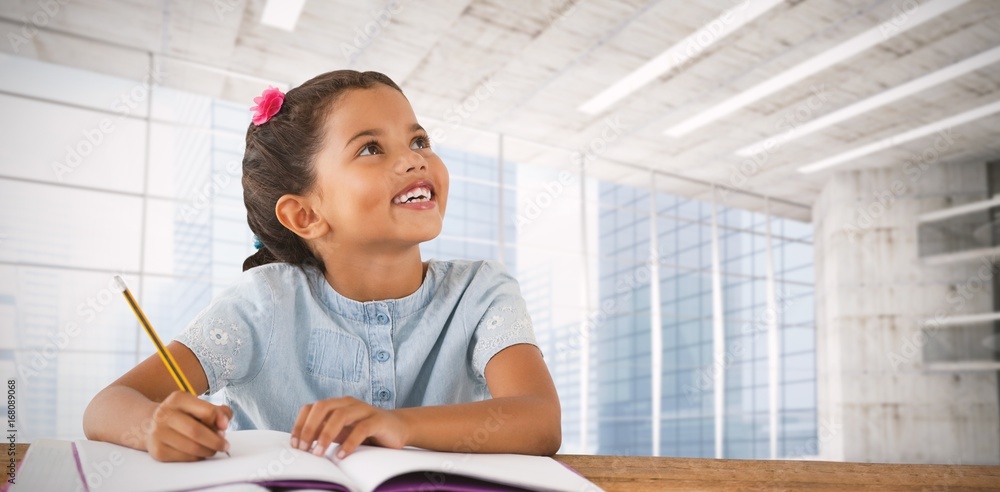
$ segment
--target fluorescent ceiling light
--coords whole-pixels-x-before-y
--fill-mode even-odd
[[[788,142],[820,130],[869,111],[948,81],[1000,61],[1000,47],[983,52],[932,73],[871,97],[812,121],[790,129],[780,134],[735,151],[737,155],[747,157],[769,151]]]
[[[805,174],[817,172],[869,154],[889,148],[960,125],[1000,112],[1000,100],[990,104],[929,124],[908,131],[837,155],[799,168],[799,172]]]
[[[305,0],[267,0],[265,7],[260,20],[261,24],[293,32],[304,6]]]
[[[741,6],[733,7],[688,36],[578,107],[579,111],[593,115],[599,113],[656,78],[700,54],[712,45],[758,17],[775,6],[784,2],[784,0],[745,0]]]
[[[968,0],[933,0],[919,6],[909,12],[902,12],[885,22],[773,77],[702,112],[667,129],[664,134],[677,138],[702,127],[780,90],[858,54],[880,43],[968,2]]]

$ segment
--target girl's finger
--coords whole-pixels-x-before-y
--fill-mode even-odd
[[[194,441],[172,428],[166,428],[156,437],[159,442],[171,448],[175,451],[183,455],[183,461],[191,461],[216,455],[216,451],[208,448]]]
[[[299,449],[307,451],[312,451],[313,444],[330,414],[334,409],[323,401],[313,405],[305,419],[299,436]]]
[[[343,443],[346,438],[350,433],[353,429],[353,425],[349,425],[344,427],[341,431],[333,440],[333,442],[338,443]]]
[[[306,451],[309,451],[317,437],[331,411],[344,406],[353,406],[362,402],[349,396],[341,398],[332,398],[303,406],[292,430],[293,447]]]
[[[371,407],[357,406],[346,406],[335,409],[329,416],[316,439],[317,443],[316,447],[313,452],[318,456],[324,455],[335,438],[339,436],[344,428],[353,424],[371,414]]]
[[[220,430],[224,430],[228,428],[228,425],[232,418],[233,414],[231,408],[227,406],[222,405],[216,407],[217,420],[216,423],[216,428]]]
[[[182,452],[171,447],[159,440],[155,440],[150,442],[147,449],[149,454],[155,459],[162,462],[186,462],[195,461],[199,458]]]
[[[179,390],[172,393],[164,400],[163,404],[171,408],[179,410],[194,417],[205,425],[215,425],[217,418],[217,406],[188,393]]]
[[[342,398],[334,398],[320,401],[302,408],[310,407],[305,416],[301,411],[299,417],[302,421],[301,427],[297,436],[298,440],[298,449],[309,451],[322,429],[326,420],[332,412],[339,408],[347,406],[352,406],[360,402],[352,397],[344,397]]]
[[[290,443],[291,447],[298,449],[303,449],[300,438],[301,431],[310,412],[313,406],[312,404],[307,404],[301,408],[291,433],[291,441]]]
[[[366,419],[357,423],[351,432],[340,446],[336,456],[341,459],[350,455],[364,440],[373,435],[376,428],[373,419]]]
[[[208,454],[191,453],[200,456],[211,456],[220,451],[224,451],[228,450],[228,444],[224,438],[218,434],[216,430],[205,425],[191,416],[183,413],[178,412],[174,417],[168,420],[165,427],[181,436],[186,440],[196,445],[200,448],[206,449]],[[190,451],[186,448],[182,448],[175,445],[173,446],[182,451]]]

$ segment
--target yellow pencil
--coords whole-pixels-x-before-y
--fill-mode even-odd
[[[126,300],[145,331],[152,341],[161,359],[180,389],[193,395],[198,396],[192,386],[167,348],[158,336],[120,275],[115,275],[114,279],[118,287],[122,292]],[[227,451],[226,455],[231,455]]]

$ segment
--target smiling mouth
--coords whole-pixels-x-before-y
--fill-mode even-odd
[[[431,201],[434,195],[428,187],[418,187],[406,193],[396,197],[392,201],[393,204],[401,204]]]

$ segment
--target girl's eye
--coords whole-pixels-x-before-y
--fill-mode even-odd
[[[411,145],[411,149],[425,149],[430,148],[430,143],[428,138],[424,136],[421,136],[414,139],[413,143]]]
[[[376,155],[379,151],[378,145],[374,142],[369,142],[364,145],[358,155],[361,156],[372,155]]]

